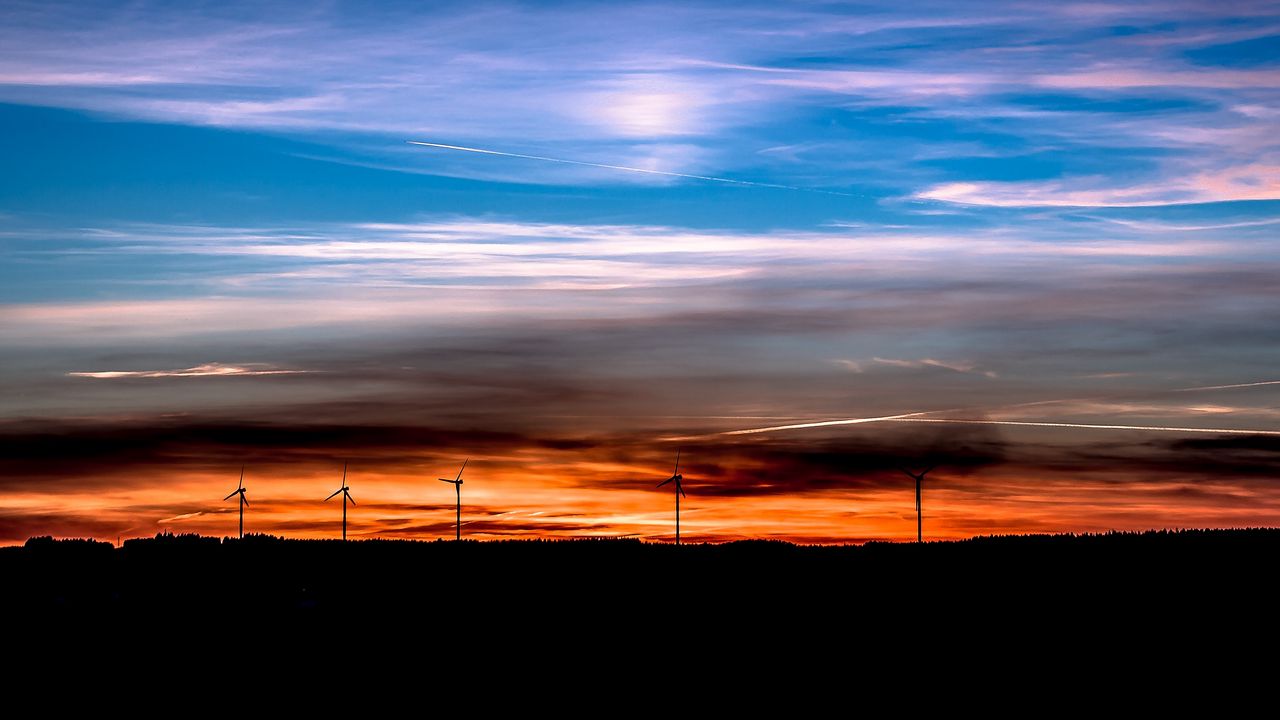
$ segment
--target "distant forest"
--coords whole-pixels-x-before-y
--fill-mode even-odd
[[[323,613],[333,611],[449,612],[455,620],[514,631],[553,626],[583,631],[584,618],[616,615],[639,627],[664,624],[677,611],[686,621],[726,631],[758,612],[757,621],[776,629],[818,622],[865,622],[868,613],[919,622],[942,615],[968,618],[965,622],[1007,623],[1018,617],[1101,618],[1127,622],[1169,613],[1171,607],[1199,608],[1227,604],[1238,614],[1269,597],[1265,572],[1280,552],[1280,529],[1240,529],[1061,535],[996,536],[949,542],[868,544],[857,546],[801,546],[772,540],[677,546],[629,540],[506,541],[290,540],[251,534],[242,540],[167,534],[126,541],[121,548],[97,541],[32,538],[22,547],[0,548],[0,607],[23,611],[164,613],[215,612]]]

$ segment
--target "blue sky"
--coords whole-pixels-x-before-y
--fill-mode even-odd
[[[1002,419],[1268,429],[1276,425],[1275,385],[1252,386],[1190,403],[1185,388],[1269,381],[1279,358],[1280,8],[1274,3],[489,3],[8,3],[0,37],[0,306],[0,421],[19,437],[33,423],[154,423],[175,416],[296,423],[348,413],[352,422],[438,422],[560,438],[616,433],[637,449],[664,433],[732,429],[755,417],[785,422],[923,411]],[[645,173],[411,145],[411,140],[671,173]]]

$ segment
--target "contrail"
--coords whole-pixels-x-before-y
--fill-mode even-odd
[[[1176,426],[1151,426],[1073,423],[1042,421],[1013,421],[970,419],[924,418],[919,416],[960,411],[956,408],[948,410],[925,411],[879,417],[843,419],[726,431],[707,435],[663,438],[667,440],[683,440],[719,436],[731,436],[823,427],[883,422],[898,422],[976,424],[1035,427],[1050,427],[1076,429],[1098,429],[1242,435],[1280,436],[1280,431],[1184,427]],[[1185,392],[1242,388],[1262,386],[1280,385],[1280,380],[1171,389],[1157,392]],[[997,410],[1082,401],[1109,399],[1122,396],[1097,396],[1099,397],[1046,400],[1000,406],[989,409]]]
[[[190,368],[169,370],[133,371],[87,371],[67,372],[66,376],[99,379],[138,378],[201,377],[253,376],[274,375],[307,374],[317,371],[273,368],[264,364],[228,365],[217,363],[208,363]]]
[[[633,167],[506,152],[445,144],[409,140],[408,144],[451,150],[498,156],[567,164],[623,171],[748,186],[825,194],[847,197],[858,197],[852,194],[819,189],[758,182],[657,170]]]
[[[1274,380],[1270,381],[1264,381],[1224,385],[1183,388],[1172,391],[1175,392],[1186,392],[1206,390],[1213,390],[1230,389],[1252,387],[1272,385],[1280,385],[1280,380]]]
[[[853,418],[776,426],[728,431],[716,434],[720,435],[738,435],[762,433],[800,429],[870,423],[901,420],[925,414],[925,412],[909,413],[889,416],[862,418]]]
[[[1151,426],[1094,424],[1036,421],[1013,421],[966,419],[921,418],[914,417],[886,417],[876,421],[895,422],[941,423],[1063,428],[1084,429],[1099,429],[1220,434],[1280,436],[1280,431],[1269,430],[1205,428],[1169,426]]]
[[[971,419],[925,418],[919,416],[948,411],[923,411],[889,416],[845,419],[726,431],[705,436],[694,436],[663,439],[670,440],[685,440],[699,437],[730,436],[847,425],[888,422],[941,423],[1063,428],[1076,429],[1096,429],[1219,434],[1280,436],[1280,431],[1272,430],[1203,428],[1194,427],[1072,423],[1045,421],[1022,421]]]

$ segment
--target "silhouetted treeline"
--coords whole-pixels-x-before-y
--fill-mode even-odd
[[[628,540],[456,542],[287,540],[252,534],[242,540],[168,534],[126,541],[120,549],[97,541],[33,538],[22,547],[0,549],[0,575],[4,580],[0,603],[5,609],[159,614],[197,612],[313,613],[331,610],[447,614],[455,621],[512,631],[583,629],[582,623],[613,617],[633,627],[662,626],[677,612],[690,627],[801,628],[818,620],[848,629],[879,627],[867,619],[889,617],[904,621],[984,623],[1013,618],[1135,618],[1135,609],[1229,602],[1238,614],[1260,599],[1267,568],[1280,551],[1280,530],[1255,529],[992,537],[938,543],[870,543],[860,546],[799,546],[781,542],[753,541],[679,547]]]

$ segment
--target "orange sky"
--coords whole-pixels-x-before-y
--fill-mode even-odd
[[[1027,471],[1007,465],[955,472],[943,465],[927,477],[924,494],[925,536],[932,539],[964,538],[975,534],[1123,530],[1187,527],[1232,527],[1280,524],[1280,490],[1237,480],[1206,488],[1169,474],[1142,480],[1098,470],[1076,474]],[[669,488],[652,487],[670,474],[670,467],[594,459],[586,453],[527,449],[472,458],[463,479],[463,534],[470,538],[636,537],[666,542],[673,538],[674,502]],[[688,497],[682,503],[682,537],[687,541],[723,541],[746,538],[774,538],[806,543],[915,539],[912,479],[894,472],[875,472],[865,486],[742,494],[716,494],[724,478],[699,476],[714,461],[686,456],[683,470]],[[7,495],[5,514],[25,521],[2,540],[21,543],[26,534],[87,535],[109,540],[150,535],[164,530],[222,536],[236,534],[237,502],[220,498],[236,488],[238,466],[217,471],[138,468],[126,474],[82,479],[85,488],[54,493],[20,489]],[[437,539],[453,537],[453,488],[435,479],[455,474],[456,466],[411,462],[398,467],[358,459],[351,464],[347,482],[358,505],[348,509],[350,537]],[[341,500],[322,501],[339,486],[340,466],[250,464],[244,476],[250,502],[245,518],[246,531],[293,537],[327,538],[340,536]]]

